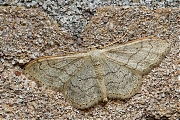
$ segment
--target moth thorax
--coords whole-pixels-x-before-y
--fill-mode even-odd
[[[102,55],[101,50],[94,50],[90,52],[91,59],[94,66],[98,66],[102,64]]]

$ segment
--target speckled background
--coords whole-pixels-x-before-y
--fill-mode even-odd
[[[179,1],[144,2],[140,1],[129,1],[125,2],[111,1],[86,1],[58,0],[54,1],[46,0],[45,1],[37,0],[20,1],[16,0],[9,0],[7,1],[0,1],[0,88],[0,119],[93,119],[97,118],[106,119],[145,119],[149,120],[154,119],[163,119],[175,120],[180,118],[180,80],[178,77],[180,74],[180,17]],[[23,68],[30,60],[41,56],[54,55],[68,55],[74,53],[89,51],[92,46],[97,46],[103,48],[112,44],[118,44],[149,36],[155,36],[168,41],[171,45],[171,50],[163,60],[159,66],[155,68],[147,75],[143,77],[143,82],[141,90],[133,97],[127,100],[109,100],[107,104],[101,103],[85,111],[78,110],[70,105],[64,98],[62,94],[44,88],[39,86],[34,82],[21,73]],[[100,6],[125,6],[115,9],[112,7],[97,9]],[[26,8],[20,7],[15,6],[23,6]],[[128,6],[135,6],[133,7],[126,7]],[[7,7],[11,5],[13,7]]]

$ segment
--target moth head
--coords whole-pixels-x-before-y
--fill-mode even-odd
[[[88,48],[91,50],[95,50],[104,48],[101,46],[96,45],[98,46],[96,46],[92,45],[94,46]]]

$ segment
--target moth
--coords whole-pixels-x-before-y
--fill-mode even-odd
[[[92,50],[86,53],[81,53],[68,56],[54,56],[44,57],[38,58],[32,61],[25,67],[23,72],[28,75],[39,84],[49,87],[51,89],[62,92],[64,96],[69,102],[73,106],[79,109],[86,109],[96,104],[100,101],[106,102],[109,99],[124,99],[132,97],[140,88],[142,81],[142,76],[146,74],[156,66],[159,65],[160,62],[168,52],[170,50],[170,46],[167,41],[156,38],[145,38],[132,41],[121,45],[109,47],[104,49],[99,50],[99,49]]]

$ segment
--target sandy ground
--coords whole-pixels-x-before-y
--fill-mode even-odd
[[[58,24],[39,8],[33,8],[29,9],[14,7],[0,7],[0,88],[0,119],[61,119],[91,119],[95,118],[108,119],[146,119],[169,119],[174,120],[180,118],[180,79],[177,78],[180,74],[180,26],[180,9],[174,8],[168,8],[153,10],[147,7],[119,8],[115,9],[112,7],[103,8],[98,10],[97,14],[93,17],[89,23],[84,29],[79,39],[73,39],[70,34],[59,29]],[[90,109],[82,111],[72,107],[65,99],[62,94],[39,86],[33,81],[22,74],[23,67],[31,60],[40,56],[59,55],[66,55],[72,53],[83,52],[87,51],[93,46],[97,46],[101,48],[115,44],[119,44],[136,39],[143,38],[143,37],[154,36],[168,41],[171,45],[171,49],[159,66],[154,68],[149,74],[144,76],[141,90],[136,95],[129,99],[125,100],[109,100],[106,104],[100,103]]]

